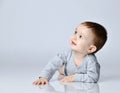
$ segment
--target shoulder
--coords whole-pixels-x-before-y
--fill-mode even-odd
[[[98,61],[95,55],[96,54],[91,54],[87,55],[88,64],[89,63],[98,63]]]
[[[87,64],[89,67],[93,67],[93,66],[97,68],[100,68],[100,65],[95,55],[93,54],[91,54],[87,56]]]
[[[97,60],[96,56],[94,55],[96,54],[91,54],[87,55],[88,59],[93,60]]]
[[[72,54],[72,50],[71,49],[67,49],[67,50],[62,51],[58,53],[57,52],[57,56],[65,61],[66,61],[70,58]]]

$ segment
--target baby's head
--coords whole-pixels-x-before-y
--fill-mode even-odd
[[[81,23],[76,29],[74,34],[71,36],[70,41],[72,50],[85,54],[88,54],[95,53],[101,49],[104,45],[107,39],[107,32],[105,28],[101,25],[97,23],[93,22],[86,21],[86,22]]]

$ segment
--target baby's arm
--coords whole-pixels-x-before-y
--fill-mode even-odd
[[[66,76],[59,81],[63,82],[70,82],[74,81],[85,82],[89,82],[94,83],[98,81],[100,72],[100,67],[99,62],[98,64],[96,59],[94,60],[90,60],[92,61],[88,63],[87,68],[87,72],[85,73],[76,73],[72,75]]]
[[[75,74],[74,77],[74,81],[88,82],[92,83],[96,83],[99,79],[100,69],[100,65],[98,63],[94,62],[92,63],[90,63],[87,67],[87,72],[85,73],[79,73],[81,74],[77,73]]]
[[[43,84],[46,83],[44,84],[48,83],[48,82],[52,77],[53,75],[56,71],[57,70],[61,67],[62,67],[62,65],[66,62],[68,53],[67,52],[63,52],[59,54],[58,54],[46,65],[43,69],[40,74],[40,77],[38,78],[41,78],[32,83],[35,85]]]
[[[58,80],[60,80],[62,82],[72,82],[74,79],[74,75],[65,76],[64,73],[65,73],[64,69],[65,71],[65,63],[59,70],[59,75]]]
[[[99,64],[95,63],[94,63],[92,64],[91,64],[88,66],[87,73],[77,73],[72,75],[66,76],[62,79],[59,81],[64,82],[73,82],[71,81],[85,82],[96,83],[98,81],[99,77],[100,68]]]
[[[44,85],[48,84],[48,80],[45,78],[40,78],[32,83],[34,84],[32,85]]]
[[[64,78],[59,81],[61,82],[73,82],[75,77],[75,75],[68,75],[70,76],[65,76]]]
[[[55,72],[61,67],[62,67],[62,66],[64,62],[63,58],[62,60],[58,55],[54,57],[43,69],[40,74],[40,78],[43,77],[41,78],[45,78],[49,81],[52,77]]]

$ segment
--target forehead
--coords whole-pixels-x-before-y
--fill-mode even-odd
[[[82,33],[87,35],[92,34],[93,34],[92,30],[86,26],[81,24],[77,26],[76,30],[78,33]]]
[[[87,38],[90,39],[94,39],[95,36],[91,29],[84,25],[81,24],[77,26],[76,31],[79,33],[77,34],[82,34],[83,35]]]

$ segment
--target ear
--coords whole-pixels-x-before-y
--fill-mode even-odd
[[[89,50],[88,48],[88,53],[92,53],[96,51],[97,49],[98,48],[94,45],[90,45]]]

